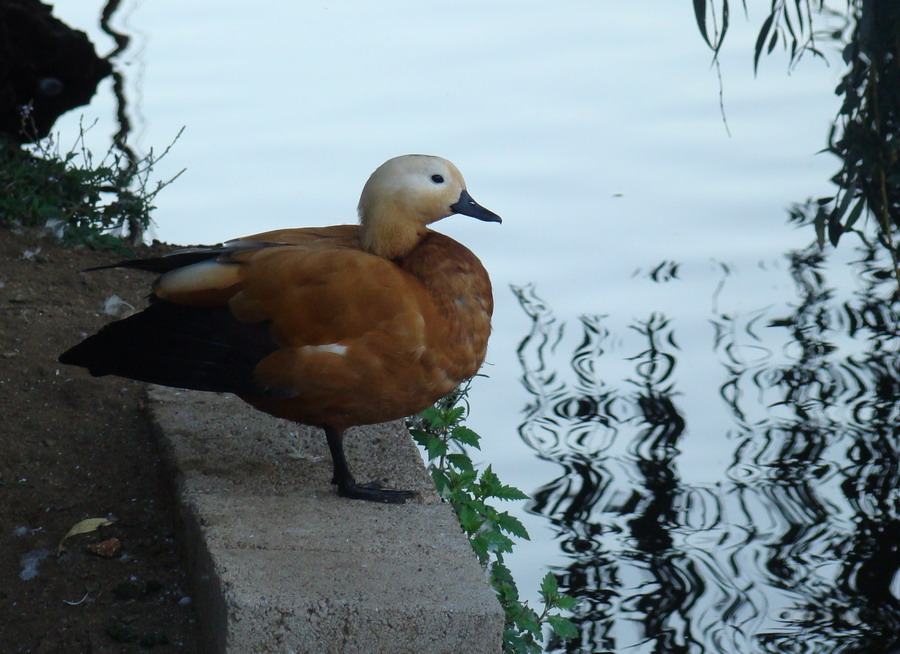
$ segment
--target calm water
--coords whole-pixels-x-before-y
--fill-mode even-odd
[[[583,315],[574,323],[562,323],[531,286],[514,289],[533,326],[519,346],[522,381],[533,396],[519,428],[520,437],[539,458],[556,464],[556,474],[537,489],[526,510],[548,520],[564,560],[552,568],[571,593],[586,599],[576,617],[582,636],[581,651],[712,652],[883,652],[896,645],[900,627],[898,606],[897,423],[900,411],[900,360],[896,352],[898,312],[883,303],[893,288],[883,275],[886,266],[861,252],[852,264],[863,284],[845,297],[835,289],[819,254],[810,250],[786,253],[787,273],[797,288],[792,302],[739,313],[708,312],[705,339],[678,317],[655,311],[632,321],[623,331],[609,315]],[[699,355],[713,360],[719,370],[703,376],[681,370]],[[673,263],[655,283],[677,284],[677,266]]]
[[[156,236],[174,243],[214,242],[270,228],[352,222],[361,185],[375,165],[395,154],[430,151],[458,163],[476,199],[505,217],[502,227],[452,217],[439,227],[476,251],[493,275],[497,306],[486,378],[473,384],[471,425],[486,437],[482,459],[535,499],[512,506],[533,535],[509,561],[526,598],[535,598],[539,578],[551,568],[564,589],[583,600],[575,616],[582,638],[567,647],[572,652],[887,652],[900,632],[900,523],[897,516],[898,316],[879,259],[848,244],[825,260],[808,247],[812,234],[785,224],[790,204],[826,194],[837,163],[819,154],[838,103],[832,92],[842,64],[805,61],[788,76],[783,57],[764,60],[758,79],[752,78],[752,47],[762,16],[736,17],[721,64],[730,137],[720,117],[718,81],[696,29],[690,2],[449,2],[427,7],[410,0],[385,3],[190,2],[123,2],[112,23],[132,40],[119,59],[137,149],[160,151],[184,125],[187,129],[158,169],[163,179],[186,167],[186,174],[158,197]],[[96,151],[106,149],[116,103],[107,83],[83,115]],[[93,37],[103,54],[113,42],[95,27],[100,7],[58,2],[56,14]],[[79,111],[57,124],[65,140],[78,131]]]

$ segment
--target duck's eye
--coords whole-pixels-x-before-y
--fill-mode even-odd
[[[444,179],[442,175],[436,174],[431,176],[431,180],[436,184],[440,184],[444,182]]]

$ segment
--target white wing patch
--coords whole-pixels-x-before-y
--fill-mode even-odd
[[[348,348],[346,345],[336,344],[315,345],[305,346],[301,349],[317,352],[330,353],[344,356],[347,352]]]

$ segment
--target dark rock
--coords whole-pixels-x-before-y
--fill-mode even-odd
[[[99,58],[85,33],[75,30],[52,16],[51,7],[37,0],[0,0],[0,135],[18,143],[31,142],[47,135],[56,119],[66,111],[88,103],[95,92],[98,83],[113,71],[109,61]],[[27,105],[31,106],[30,119],[33,123],[23,133],[22,112]]]

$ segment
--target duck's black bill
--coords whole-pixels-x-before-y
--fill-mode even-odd
[[[484,221],[501,223],[502,221],[499,216],[475,202],[465,188],[461,193],[458,201],[449,207],[455,213],[466,215]]]

